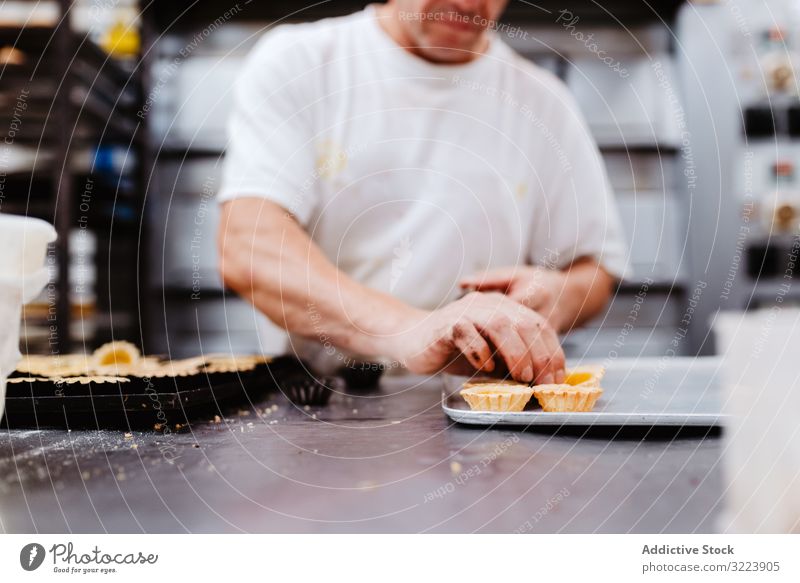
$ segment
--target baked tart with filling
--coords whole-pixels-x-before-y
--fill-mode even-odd
[[[118,366],[122,368],[135,366],[141,358],[141,354],[138,348],[132,343],[125,341],[112,341],[101,346],[95,350],[92,356],[93,366],[97,369]]]
[[[522,411],[533,395],[545,412],[590,412],[603,392],[600,383],[606,370],[601,366],[593,365],[585,365],[568,369],[563,383],[531,386],[511,381],[495,381],[489,380],[471,381],[464,383],[460,394],[467,402],[472,410],[479,411],[514,412]]]
[[[602,366],[582,366],[567,370],[564,383],[539,385],[533,386],[533,393],[544,412],[590,412],[603,392],[600,383],[606,371]]]

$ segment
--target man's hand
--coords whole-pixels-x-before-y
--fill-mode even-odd
[[[541,314],[558,332],[566,332],[574,326],[596,315],[604,308],[610,296],[613,280],[604,269],[591,259],[580,259],[564,270],[557,270],[534,266],[513,266],[491,270],[462,279],[459,283],[462,288],[485,292],[490,291],[499,292]]]
[[[566,280],[564,272],[533,266],[514,266],[490,270],[484,273],[462,278],[459,283],[462,288],[485,292],[492,291],[499,292],[537,312],[549,315],[552,311],[560,295],[564,291]]]
[[[440,309],[425,313],[396,340],[396,355],[412,372],[428,374],[441,370],[463,373],[508,371],[515,380],[528,383],[534,381],[540,384],[564,381],[565,358],[555,331],[541,315],[500,293],[482,293],[474,292]]]

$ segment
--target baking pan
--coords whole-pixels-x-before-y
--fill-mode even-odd
[[[458,423],[477,425],[522,426],[611,426],[718,427],[724,425],[726,417],[721,410],[722,399],[719,378],[720,359],[715,358],[621,359],[605,364],[607,371],[602,383],[604,392],[591,413],[549,413],[541,411],[534,397],[523,412],[492,412],[472,411],[458,393],[467,377],[443,375],[444,387],[442,405],[445,414]]]
[[[265,394],[276,387],[275,372],[268,366],[260,366],[252,370],[225,376],[203,373],[179,378],[179,382],[154,384],[134,378],[126,382],[113,382],[74,384],[36,381],[8,384],[2,426],[10,428],[81,428],[110,429],[140,427],[156,428],[186,424],[196,419],[207,420],[232,408],[260,401]]]

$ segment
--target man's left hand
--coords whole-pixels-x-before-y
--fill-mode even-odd
[[[462,288],[482,292],[494,291],[504,293],[512,299],[539,313],[547,319],[556,329],[560,328],[557,306],[560,300],[564,300],[564,295],[569,293],[567,286],[567,278],[563,272],[534,266],[512,266],[490,270],[461,279],[459,283]]]

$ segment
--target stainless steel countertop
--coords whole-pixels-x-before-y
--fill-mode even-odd
[[[328,407],[298,411],[279,394],[218,422],[195,423],[188,431],[169,435],[136,431],[130,438],[120,431],[3,431],[0,435],[0,531],[11,532],[518,532],[713,532],[722,490],[719,472],[720,441],[717,435],[631,434],[509,430],[454,425],[441,411],[441,379],[405,376],[383,379],[380,392],[362,396],[335,395]],[[655,390],[679,383],[694,383],[701,391],[708,379],[678,359],[659,374]],[[278,410],[259,417],[258,413],[275,404]]]

